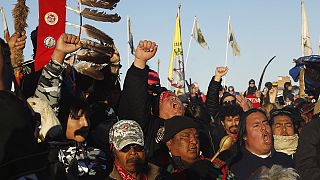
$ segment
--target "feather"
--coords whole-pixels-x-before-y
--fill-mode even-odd
[[[121,18],[117,13],[113,14],[107,14],[106,12],[102,11],[99,12],[99,11],[93,9],[85,8],[81,13],[81,14],[83,17],[97,21],[108,22],[118,22]]]
[[[100,8],[109,9],[111,10],[115,8],[117,4],[120,0],[81,0],[81,3],[84,5],[92,7],[96,7]]]
[[[88,49],[98,52],[104,55],[112,54],[114,53],[110,53],[114,51],[114,50],[112,46],[106,46],[102,44],[100,44],[96,42],[86,39],[83,39],[79,42],[81,42],[81,48]]]
[[[103,44],[107,44],[108,46],[112,46],[113,43],[114,45],[113,39],[102,31],[90,25],[86,24],[82,26],[68,22],[66,22],[66,25],[68,25],[72,26],[76,28],[81,28],[81,31],[86,35],[89,37],[93,38],[103,43]]]
[[[110,62],[110,59],[112,54],[103,54],[87,49],[81,49],[77,54],[77,59],[81,60],[82,61],[95,62],[93,63],[101,64]]]
[[[88,76],[94,79],[99,80],[103,80],[104,78],[104,77],[103,73],[96,69],[97,68],[92,65],[94,64],[90,62],[80,61],[81,62],[76,62],[73,67],[74,67],[76,71],[80,73]]]
[[[90,37],[98,40],[103,43],[106,43],[110,45],[114,44],[113,39],[108,35],[102,31],[88,24],[86,24],[82,26],[82,29],[85,34]]]

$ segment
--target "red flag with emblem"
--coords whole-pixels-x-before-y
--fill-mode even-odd
[[[56,43],[61,34],[65,32],[66,12],[66,0],[61,0],[57,1],[51,0],[39,0],[39,23],[37,41],[37,47],[35,61],[35,70],[37,71],[45,66],[50,60],[52,54],[55,48]]]

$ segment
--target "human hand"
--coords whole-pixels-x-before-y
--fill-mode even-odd
[[[158,45],[154,42],[146,40],[142,41],[140,41],[135,51],[135,56],[134,65],[137,67],[141,69],[144,69],[147,61],[153,57],[156,53],[158,48]]]
[[[57,61],[61,64],[63,63],[64,59],[67,54],[75,51],[79,49],[80,47],[80,40],[79,36],[77,36],[70,34],[63,33],[59,38],[56,45],[55,49],[51,58]]]
[[[11,52],[14,50],[20,49],[24,49],[26,41],[26,33],[24,30],[23,32],[19,33],[21,32],[15,32],[10,38],[8,42],[9,47]]]
[[[248,101],[243,95],[244,94],[238,93],[240,94],[236,95],[236,100],[237,102],[243,110],[245,112],[249,110],[250,109],[250,105]]]
[[[220,81],[223,76],[227,74],[228,70],[229,70],[228,67],[216,67],[215,73],[215,77],[214,80],[218,82]]]

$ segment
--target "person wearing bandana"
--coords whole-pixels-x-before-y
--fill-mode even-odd
[[[136,121],[132,120],[121,120],[113,125],[109,132],[109,142],[111,146],[112,153],[114,157],[113,169],[108,178],[106,179],[112,179],[133,180],[137,179],[141,180],[156,179],[168,179],[168,177],[165,177],[161,172],[159,167],[151,163],[147,163],[145,159],[145,154],[144,139],[143,132],[140,126]]]
[[[299,139],[296,128],[295,128],[291,112],[287,110],[283,109],[275,109],[270,112],[270,124],[272,128],[272,130],[274,141],[274,147],[277,152],[282,152],[288,155],[292,156],[295,154],[298,144],[298,139]]]

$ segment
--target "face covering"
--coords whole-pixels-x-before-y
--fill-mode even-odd
[[[287,136],[273,135],[274,139],[274,147],[277,152],[282,152],[288,155],[291,155],[295,153],[298,145],[298,136],[299,135],[295,134],[291,136]]]

